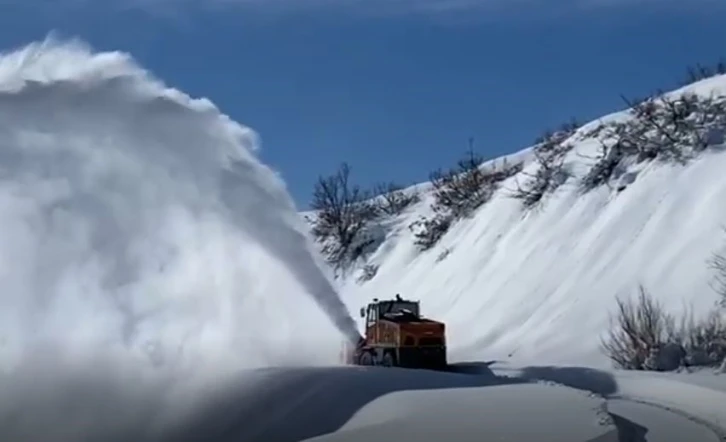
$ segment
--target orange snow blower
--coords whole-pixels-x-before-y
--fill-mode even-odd
[[[439,369],[444,370],[447,366],[447,353],[445,335],[445,324],[431,319],[423,318],[420,313],[420,302],[404,300],[398,294],[394,300],[375,300],[366,307],[361,308],[360,316],[366,320],[366,334],[355,344],[344,345],[342,358],[346,364],[367,366],[376,365],[392,367]]]

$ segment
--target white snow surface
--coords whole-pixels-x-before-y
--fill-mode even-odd
[[[617,292],[641,281],[673,308],[686,299],[703,311],[713,303],[703,260],[717,247],[723,209],[718,204],[725,187],[718,171],[726,160],[715,152],[687,167],[646,167],[625,191],[616,195],[603,188],[579,199],[567,185],[550,198],[542,212],[522,217],[516,202],[499,195],[470,220],[457,225],[434,251],[417,253],[405,226],[428,208],[422,203],[394,222],[394,230],[370,262],[382,266],[374,279],[361,286],[349,279],[340,285],[347,308],[337,294],[278,175],[257,160],[255,132],[227,118],[207,100],[191,98],[162,84],[123,53],[95,53],[81,43],[48,40],[0,56],[0,408],[0,441],[268,442],[389,440],[636,441],[726,441],[726,385],[723,376],[626,374],[592,368],[548,366],[544,363],[605,364],[595,349]],[[355,334],[355,324],[348,313],[371,299],[398,293],[421,300],[426,314],[447,322],[454,361],[456,374],[368,367],[335,367],[342,338]],[[725,85],[720,77],[695,86],[704,90]],[[571,157],[572,169],[582,169],[582,158]],[[438,264],[435,258],[446,248],[452,252]],[[576,149],[584,153],[594,147],[584,141]],[[514,155],[526,160],[532,152],[524,150]]]

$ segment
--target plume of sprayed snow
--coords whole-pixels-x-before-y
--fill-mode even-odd
[[[208,100],[195,100],[158,82],[123,53],[94,53],[80,42],[60,42],[50,39],[0,57],[0,230],[0,440],[89,440],[91,434],[109,441],[110,432],[123,428],[122,440],[142,440],[171,417],[170,404],[181,405],[239,369],[274,365],[328,363],[335,361],[341,337],[356,338],[356,326],[312,253],[303,224],[279,177],[255,159],[256,137],[252,131],[226,118]]]

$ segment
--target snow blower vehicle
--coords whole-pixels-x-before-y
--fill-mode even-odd
[[[349,365],[398,367],[447,370],[447,353],[444,323],[422,317],[420,313],[420,302],[405,300],[398,295],[394,300],[375,300],[366,307],[361,307],[360,316],[365,319],[365,334],[356,344],[345,346],[344,351],[345,363]]]

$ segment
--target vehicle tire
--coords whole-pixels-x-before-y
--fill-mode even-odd
[[[366,351],[362,353],[359,357],[359,365],[366,366],[370,366],[374,365],[373,360],[372,354],[371,353]]]
[[[393,353],[389,352],[386,352],[383,356],[381,365],[387,367],[395,367],[396,365],[395,357],[394,357]]]

